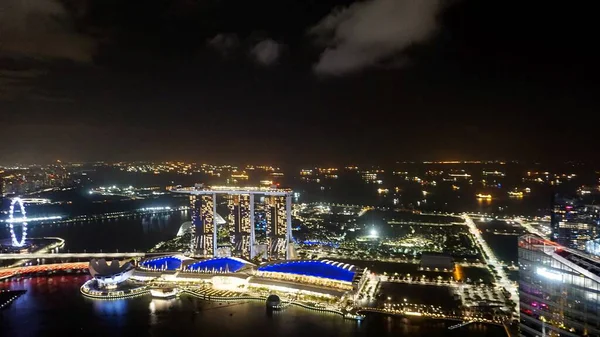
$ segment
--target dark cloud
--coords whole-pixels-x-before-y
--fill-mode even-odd
[[[259,1],[207,0],[0,0],[0,97],[0,116],[0,154],[16,161],[22,154],[35,161],[45,156],[80,160],[149,158],[241,160],[278,160],[339,160],[364,156],[371,161],[403,155],[429,157],[438,153],[441,159],[455,152],[488,157],[499,155],[569,155],[594,153],[594,123],[563,123],[598,111],[597,80],[598,51],[594,48],[594,11],[581,11],[578,6],[508,0],[439,0],[443,5],[431,0],[295,0]],[[321,74],[354,74],[324,79],[311,72],[311,68]],[[189,141],[187,136],[201,133],[203,142]],[[556,25],[556,17],[568,19]]]
[[[24,97],[47,101],[56,99],[48,95],[38,92],[36,87],[41,77],[48,72],[48,67],[52,62],[66,60],[84,64],[90,64],[97,44],[92,38],[76,33],[74,12],[68,12],[61,1],[55,0],[1,0],[0,5],[0,100],[12,100]],[[82,10],[84,6],[76,8]]]
[[[71,18],[61,3],[55,0],[2,0],[0,7],[0,52],[44,59],[67,59],[82,62],[90,61],[95,47],[92,40],[75,32]]]
[[[252,48],[251,53],[256,62],[262,65],[267,66],[274,64],[279,58],[282,50],[282,46],[277,42],[271,39],[266,39],[259,42]]]
[[[31,81],[37,77],[43,74],[43,72],[39,70],[29,69],[14,70],[2,69],[0,67],[0,100],[11,100],[27,94],[33,89]]]
[[[240,44],[240,41],[237,35],[232,33],[220,33],[215,36],[207,41],[207,45],[212,48],[224,55],[227,55],[238,48]]]
[[[357,2],[344,9],[336,9],[309,30],[310,34],[314,35],[320,43],[325,44],[326,48],[320,56],[319,61],[314,65],[314,69],[317,73],[328,74],[342,74],[356,71],[373,65],[400,52],[412,44],[427,39],[436,29],[436,15],[439,10],[440,4],[438,0],[372,0],[364,2]]]

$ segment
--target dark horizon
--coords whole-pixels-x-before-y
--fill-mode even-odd
[[[75,160],[71,161],[62,159],[43,161],[38,160],[10,162],[0,162],[0,168],[9,168],[21,165],[25,167],[34,166],[48,166],[58,164],[70,165],[77,164],[86,165],[99,164],[112,165],[120,163],[132,164],[137,163],[157,164],[171,162],[179,162],[187,164],[225,166],[231,165],[243,170],[246,166],[273,166],[284,171],[317,168],[331,168],[344,169],[348,167],[356,166],[359,170],[368,169],[390,169],[394,167],[411,166],[420,166],[445,167],[457,169],[475,165],[484,165],[491,169],[499,167],[523,167],[529,169],[552,170],[562,170],[571,168],[575,171],[595,170],[600,167],[598,162],[577,160],[557,161],[533,161],[513,159],[509,160],[499,159],[458,159],[454,158],[448,159],[433,159],[427,158],[423,160],[410,159],[398,160],[363,161],[337,161],[329,160],[304,162],[300,161],[267,160],[263,161],[253,160],[245,161],[237,159],[229,160],[210,160],[158,159],[154,160],[146,159],[114,160]]]

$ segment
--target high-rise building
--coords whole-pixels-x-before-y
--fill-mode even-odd
[[[555,195],[552,200],[553,204],[551,212],[551,240],[563,246],[574,249],[585,250],[586,242],[594,238],[596,231],[596,224],[588,219],[584,212],[585,207],[579,207],[574,200],[561,199]]]
[[[252,230],[254,222],[251,215],[251,211],[254,205],[254,195],[241,194],[239,195],[227,195],[227,201],[229,210],[228,219],[229,219],[231,243],[235,254],[249,259],[251,254]]]
[[[295,255],[291,242],[292,238],[291,228],[292,192],[286,189],[259,187],[220,187],[206,188],[202,185],[194,187],[171,191],[190,194],[192,220],[194,231],[190,249],[193,254],[205,256],[217,256],[220,247],[217,241],[217,232],[225,229],[220,222],[222,221],[227,227],[231,243],[230,252],[238,256],[248,258],[254,258],[259,253],[269,259],[287,259]],[[254,209],[264,210],[264,222],[266,222],[266,244],[264,248],[259,247],[256,237],[256,222],[257,214]],[[226,200],[228,212],[227,216],[228,222],[224,221],[217,212],[217,206],[222,204],[223,198]],[[254,203],[256,194],[264,201],[264,205]]]
[[[268,252],[269,257],[274,258],[282,258],[286,256],[287,252],[286,236],[288,231],[287,214],[287,200],[286,196],[272,196],[264,199],[266,200],[266,209],[267,227],[266,231]]]
[[[215,226],[216,200],[216,195],[200,195],[200,226],[196,227],[198,240],[198,250],[204,255],[212,254],[212,252],[216,250],[217,241],[216,236],[217,232]]]
[[[197,195],[190,195],[191,223],[192,221],[191,232],[192,234],[189,248],[190,252],[195,252],[199,250],[198,234],[200,233],[202,225],[201,210],[201,196]]]
[[[518,246],[519,258],[520,330],[520,335],[525,337],[542,336],[600,336],[600,260],[577,250],[568,248],[529,233],[519,238]]]

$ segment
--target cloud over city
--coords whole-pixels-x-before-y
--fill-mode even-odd
[[[75,29],[73,20],[60,2],[56,0],[3,0],[0,4],[0,52],[18,56],[22,55],[42,59],[68,59],[80,62],[86,62],[91,60],[95,44],[92,40],[77,33]]]
[[[437,26],[436,17],[440,7],[440,0],[372,0],[363,2],[357,2],[346,8],[334,10],[317,24],[309,29],[309,34],[315,38],[318,44],[325,48],[314,67],[314,71],[319,74],[338,75],[358,71],[378,63],[401,52],[410,45],[428,39],[435,31]]]
[[[215,50],[224,55],[228,55],[229,54],[238,48],[240,44],[240,40],[236,34],[230,33],[219,33],[212,38],[207,41],[207,45],[211,48]]]
[[[259,42],[252,48],[251,53],[256,62],[262,65],[267,66],[274,64],[279,58],[281,54],[282,49],[282,45],[275,41],[271,39],[266,39]]]

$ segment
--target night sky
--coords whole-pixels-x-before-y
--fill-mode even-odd
[[[0,164],[22,162],[116,160],[185,160],[202,162],[335,164],[392,162],[397,160],[460,159],[596,160],[598,144],[598,61],[596,12],[572,2],[493,0],[373,0],[367,1],[299,0],[246,1],[216,0],[0,0]]]

